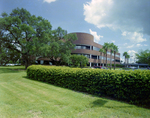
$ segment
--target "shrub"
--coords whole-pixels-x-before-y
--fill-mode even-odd
[[[50,83],[56,85],[74,90],[85,92],[87,92],[91,94],[101,95],[105,95],[113,97],[118,99],[123,100],[134,103],[142,103],[146,102],[150,100],[150,71],[148,70],[136,70],[132,71],[132,70],[127,71],[123,70],[113,70],[93,69],[84,69],[78,68],[60,67],[48,66],[34,65],[27,68],[27,75],[29,78],[41,81]]]
[[[88,58],[82,55],[78,55],[74,54],[70,56],[70,64],[74,67],[85,67],[88,63]]]

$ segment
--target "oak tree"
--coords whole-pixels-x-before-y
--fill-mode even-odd
[[[20,8],[22,9],[17,8],[13,10],[12,11],[9,15],[6,12],[2,13],[2,17],[0,19],[0,34],[1,32],[0,38],[4,43],[5,41],[5,48],[7,48],[10,50],[16,51],[17,53],[21,54],[22,57],[25,62],[25,68],[27,68],[31,63],[34,59],[33,57],[35,57],[39,55],[39,51],[41,50],[42,46],[44,46],[49,39],[49,38],[51,35],[51,29],[52,27],[49,21],[44,19],[41,17],[40,16],[36,17],[35,15],[31,15],[26,9]]]

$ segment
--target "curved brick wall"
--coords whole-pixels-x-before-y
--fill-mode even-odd
[[[99,44],[94,42],[94,36],[90,34],[86,33],[75,32],[78,38],[79,39],[73,42],[73,43],[77,45],[82,45],[93,46],[98,48],[102,48],[103,46]],[[96,55],[100,56],[100,52],[99,51],[84,49],[75,49],[77,50],[72,50],[72,53],[75,54],[87,54]],[[99,63],[100,61],[101,60],[93,59],[89,59],[89,62],[94,63]],[[110,55],[107,54],[107,57],[110,58]],[[116,57],[116,59],[120,60],[120,58]],[[120,55],[120,53],[117,53],[117,55]],[[106,61],[109,63],[110,63],[110,61]],[[111,57],[114,58],[114,56]],[[117,61],[116,64],[118,63],[119,64]],[[106,62],[105,60],[104,63]],[[104,56],[103,54],[102,56]]]

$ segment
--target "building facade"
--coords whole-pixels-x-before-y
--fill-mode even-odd
[[[99,51],[103,46],[99,44],[94,42],[94,36],[90,34],[86,33],[79,33],[77,32],[76,34],[78,38],[79,39],[73,42],[76,46],[75,45],[75,50],[72,50],[72,54],[84,55],[85,56],[88,58],[89,58],[89,66],[106,66],[106,54],[102,54],[101,56]],[[117,64],[120,64],[120,53],[116,53],[115,58],[114,60],[114,55],[113,53],[112,56],[112,62],[113,64],[115,60],[116,65]],[[110,50],[108,50],[107,55],[107,64],[110,64],[111,56]]]

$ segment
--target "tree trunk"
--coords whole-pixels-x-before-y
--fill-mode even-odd
[[[125,58],[125,68],[126,66],[126,56]]]
[[[112,67],[112,52],[111,54],[110,65],[110,71]]]
[[[1,61],[0,64],[0,66],[3,66],[3,61]]]
[[[126,59],[126,68],[127,66],[127,57]]]
[[[115,62],[115,51],[114,54],[114,71],[116,67]]]
[[[25,71],[29,65],[29,61],[27,57],[25,60]]]
[[[107,66],[107,49],[106,51],[106,68]]]
[[[129,59],[128,57],[127,60],[127,66],[128,68]]]
[[[101,66],[102,54],[101,52],[100,55],[100,66]]]
[[[102,63],[103,67],[105,62],[104,59],[104,53],[102,54],[103,56],[103,65]]]
[[[29,66],[31,65],[30,61],[30,57],[26,55],[24,57],[23,55],[25,62],[25,71],[28,67]]]

